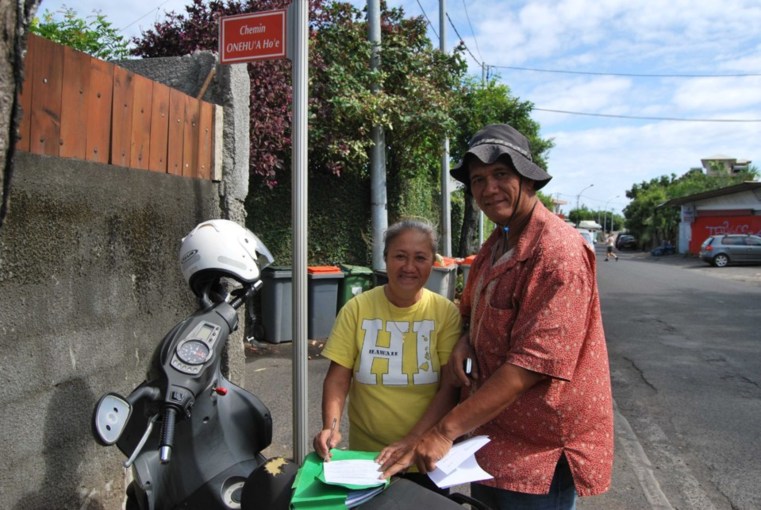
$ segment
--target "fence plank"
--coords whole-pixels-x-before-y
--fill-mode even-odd
[[[131,144],[130,164],[132,168],[137,168],[146,170],[149,168],[150,156],[151,123],[152,105],[152,98],[153,82],[145,77],[138,75],[134,75],[134,97],[132,115]]]
[[[170,88],[162,84],[154,83],[152,102],[150,153],[149,169],[158,172],[168,172],[167,164],[168,146],[169,104]]]
[[[90,161],[206,179],[214,179],[217,137],[215,122],[217,108],[212,104],[191,97],[176,90],[138,75],[130,71],[30,33],[26,61],[26,76],[18,97],[22,112],[16,146],[18,150],[55,156],[85,159]]]
[[[63,47],[43,38],[37,38],[35,46],[35,57],[32,62],[34,80],[31,87],[33,108],[31,112],[30,141],[30,151],[39,154],[58,156],[59,152],[61,101],[63,78]]]
[[[186,177],[198,177],[198,152],[199,128],[200,102],[190,96],[186,96],[185,101],[185,121],[183,139],[183,171],[182,175]]]
[[[112,133],[111,142],[111,165],[130,167],[132,115],[134,97],[134,73],[116,65],[114,71],[113,116],[111,129]]]
[[[115,65],[98,59],[90,59],[90,71],[89,87],[87,93],[87,107],[88,115],[86,145],[86,160],[106,164],[110,163],[110,152],[113,100],[113,76]]]
[[[59,155],[63,157],[85,159],[87,150],[88,101],[86,93],[89,87],[90,73],[90,63],[91,57],[69,47],[63,47],[63,88],[62,93],[60,146]]]
[[[199,134],[197,143],[198,147],[198,173],[197,177],[207,180],[211,178],[211,166],[213,151],[213,117],[214,107],[211,103],[205,102],[200,102],[199,129]]]
[[[168,141],[167,172],[174,175],[182,175],[183,157],[183,143],[185,116],[185,100],[188,96],[174,89],[170,89],[169,112]]]

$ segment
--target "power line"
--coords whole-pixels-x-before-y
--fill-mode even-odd
[[[440,37],[436,31],[434,26],[431,22],[426,13],[422,5],[419,0],[417,0],[417,3],[419,7],[429,26],[438,40]]]
[[[127,29],[147,16],[153,13],[159,9],[171,0],[166,0],[160,4],[125,26],[118,30],[119,32],[123,32]]]
[[[604,72],[582,71],[563,70],[553,69],[545,69],[524,67],[499,65],[493,65],[490,67],[522,71],[583,75],[606,76],[634,77],[655,78],[730,78],[753,77],[761,76],[761,73],[720,74],[659,74],[637,73],[626,73]]]
[[[725,123],[761,123],[761,119],[712,119],[690,118],[665,117],[636,116],[579,112],[563,110],[538,108],[534,107],[533,110],[554,113],[573,115],[597,117],[618,118],[626,119],[645,120],[667,121],[690,122]]]
[[[450,17],[448,12],[446,16],[450,24],[454,30],[461,43],[474,61],[480,66],[482,66],[482,64],[473,54],[465,43],[463,37],[459,33],[456,27]]]
[[[463,6],[468,24],[470,28],[476,48],[478,54],[483,62],[483,57],[480,51],[475,32],[472,25],[465,0],[462,0]]]

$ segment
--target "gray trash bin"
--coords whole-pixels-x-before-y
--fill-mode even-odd
[[[344,274],[338,266],[309,266],[308,271],[308,322],[307,326],[309,339],[323,339],[328,337],[332,328],[337,312],[339,281],[344,278]]]
[[[444,296],[451,300],[454,299],[456,284],[457,265],[454,259],[445,259],[441,262],[436,262],[426,283],[425,288]]]
[[[264,340],[270,343],[279,343],[293,340],[292,317],[292,270],[289,266],[275,267],[266,267],[262,272],[262,280],[264,285],[262,291],[262,316],[264,331]]]

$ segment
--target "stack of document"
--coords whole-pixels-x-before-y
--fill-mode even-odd
[[[348,450],[332,450],[332,460],[326,463],[313,452],[306,456],[293,484],[294,491],[291,500],[291,509],[302,509],[341,510],[360,505],[381,492],[388,486],[388,481],[380,478],[379,466],[374,460],[380,452],[364,452]]]
[[[454,444],[448,453],[436,463],[436,469],[428,473],[429,478],[440,488],[447,488],[457,485],[475,481],[494,478],[478,465],[474,453],[490,441],[489,437],[481,435],[473,437],[467,440]]]

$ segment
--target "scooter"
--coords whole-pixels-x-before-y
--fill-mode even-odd
[[[108,392],[96,403],[92,422],[93,436],[103,446],[115,445],[127,458],[123,466],[132,468],[133,480],[127,488],[126,510],[156,510],[169,509],[228,510],[289,509],[292,484],[299,466],[288,458],[267,459],[260,453],[272,443],[272,420],[269,410],[259,398],[226,379],[221,370],[224,348],[229,336],[238,326],[238,310],[252,299],[262,286],[259,271],[274,261],[269,251],[254,234],[231,221],[211,220],[196,227],[183,241],[180,256],[183,274],[198,298],[199,309],[173,327],[159,344],[152,359],[147,379],[126,397]],[[433,503],[435,508],[462,508],[458,503],[403,479],[370,502],[367,508],[411,508]],[[228,292],[230,280],[238,287]]]

